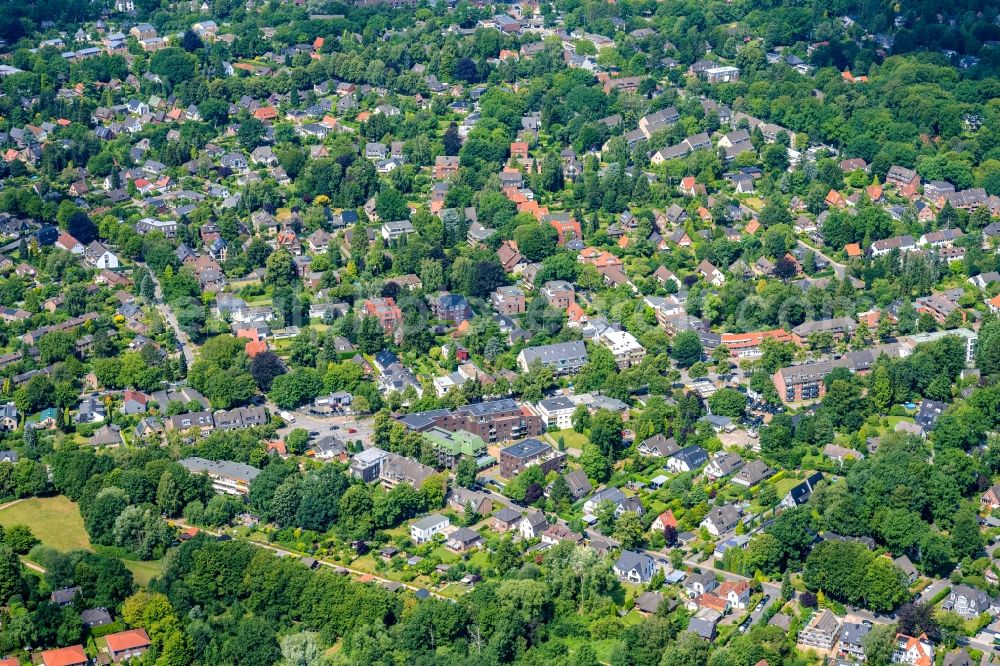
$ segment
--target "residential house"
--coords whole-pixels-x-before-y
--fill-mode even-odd
[[[402,326],[403,320],[403,315],[401,310],[396,304],[393,298],[389,297],[381,298],[364,299],[363,307],[367,315],[376,317],[386,333],[392,334],[397,329]]]
[[[743,459],[737,454],[728,452],[719,452],[714,455],[706,468],[705,473],[708,478],[713,480],[726,477],[734,473],[740,469],[744,463]]]
[[[55,247],[72,253],[76,255],[83,254],[85,250],[85,246],[68,233],[63,231],[59,236],[55,243]]]
[[[714,572],[710,570],[688,576],[684,583],[684,588],[689,598],[693,598],[713,592],[719,585]]]
[[[837,655],[846,661],[857,663],[866,661],[865,638],[873,626],[871,622],[867,621],[856,622],[852,621],[845,621],[837,643]]]
[[[720,585],[716,594],[721,598],[725,599],[729,608],[742,609],[746,609],[749,603],[750,595],[750,586],[748,582],[744,581],[726,581]]]
[[[567,397],[563,396],[556,396],[541,400],[536,406],[536,410],[545,422],[547,429],[552,430],[562,430],[572,427],[572,417],[577,405]]]
[[[668,458],[680,450],[674,438],[666,438],[664,434],[659,433],[644,440],[638,445],[637,450],[641,455],[647,456]]]
[[[912,236],[908,235],[894,237],[878,240],[873,242],[869,249],[870,254],[874,257],[886,255],[895,250],[902,252],[908,252],[916,250],[918,247]]]
[[[649,582],[653,575],[655,567],[653,559],[648,555],[627,550],[623,550],[613,566],[613,571],[620,581],[636,584],[644,584]]]
[[[434,469],[415,460],[389,452],[381,462],[379,479],[383,486],[388,490],[403,482],[418,490],[423,482],[435,473]]]
[[[50,593],[50,602],[57,606],[63,607],[71,605],[76,599],[78,595],[82,595],[82,588],[79,586],[71,586],[73,587],[62,588],[54,590]]]
[[[712,535],[717,537],[732,531],[739,524],[740,513],[734,506],[728,505],[725,505],[712,508],[700,525],[706,529]]]
[[[7,432],[12,432],[18,428],[19,422],[19,415],[15,402],[8,402],[0,405],[0,431]]]
[[[577,500],[585,496],[592,491],[592,487],[585,473],[582,469],[576,469],[566,474],[564,478],[574,500]]]
[[[125,662],[139,657],[145,653],[151,645],[151,641],[145,630],[141,628],[136,628],[107,635],[105,639],[111,661],[116,664]]]
[[[510,315],[519,314],[525,312],[526,305],[524,292],[518,286],[503,286],[498,288],[491,296],[491,301],[494,308],[499,314],[506,315]]]
[[[482,543],[482,536],[477,532],[467,527],[461,527],[448,535],[446,541],[446,546],[450,551],[461,553],[466,552],[478,546]]]
[[[400,220],[396,221],[388,221],[382,224],[380,231],[384,240],[389,241],[393,241],[414,232],[413,224],[408,220]]]
[[[436,157],[433,169],[433,175],[435,180],[445,180],[456,174],[459,168],[459,158],[456,156],[445,156],[441,155]]]
[[[147,410],[150,397],[142,392],[131,389],[127,389],[122,396],[123,404],[122,411],[126,414],[144,414]]]
[[[906,555],[902,555],[892,560],[894,564],[903,572],[906,577],[908,586],[916,582],[920,575],[910,560]]]
[[[553,280],[545,283],[539,291],[540,295],[544,296],[550,305],[554,308],[565,311],[574,300],[575,296],[575,288],[568,282],[561,280]]]
[[[896,634],[896,645],[891,658],[892,663],[906,664],[910,666],[932,666],[934,662],[934,647],[926,634],[914,637],[903,634]]]
[[[637,597],[635,601],[635,606],[639,613],[644,616],[651,616],[656,614],[665,601],[664,595],[662,593],[647,591]]]
[[[599,339],[612,353],[619,369],[624,370],[639,364],[645,356],[646,351],[634,336],[626,331],[620,331],[609,328],[599,335]]]
[[[548,522],[544,513],[537,511],[533,511],[522,518],[518,525],[518,530],[522,539],[529,540],[540,537],[548,527]]]
[[[974,661],[967,651],[964,648],[951,651],[946,654],[943,661],[943,666],[975,666],[979,662]]]
[[[435,452],[439,466],[447,468],[454,468],[463,456],[475,459],[483,455],[486,450],[486,443],[481,437],[462,430],[452,432],[439,428],[433,428],[423,433],[424,438]]]
[[[743,466],[730,482],[747,487],[752,487],[760,483],[773,475],[774,471],[760,460],[753,460]]]
[[[75,423],[92,423],[103,422],[107,415],[106,408],[102,399],[98,396],[86,396],[81,402],[78,407],[74,420]]]
[[[668,459],[667,464],[667,468],[674,473],[679,473],[695,471],[708,462],[708,455],[704,448],[695,445],[691,445],[673,453]]]
[[[706,608],[701,608],[690,619],[686,630],[708,641],[713,641],[716,635],[716,627],[721,615],[719,612]]]
[[[619,488],[609,487],[601,490],[596,493],[584,503],[583,510],[585,515],[596,515],[602,502],[611,502],[615,508],[615,517],[620,516],[626,512],[631,512],[641,516],[645,511],[641,502],[637,497],[626,496]]]
[[[991,598],[983,591],[964,584],[953,585],[950,592],[942,605],[946,610],[950,610],[963,617],[974,617],[989,610],[991,605]]]
[[[473,314],[471,307],[464,295],[447,293],[439,296],[431,301],[431,308],[435,318],[445,321],[460,323],[472,318]]]
[[[499,511],[493,517],[491,523],[494,530],[500,533],[504,533],[518,529],[522,519],[522,515],[517,511],[509,507],[505,507]]]
[[[353,456],[349,468],[351,475],[362,480],[366,483],[370,483],[376,480],[380,477],[382,463],[390,454],[383,450],[376,447],[370,447],[359,452]]]
[[[841,631],[842,625],[840,620],[828,609],[823,609],[822,611],[814,613],[808,624],[799,633],[797,641],[800,645],[817,648],[821,650],[830,650],[834,646]]]
[[[668,510],[658,515],[651,524],[650,529],[661,532],[665,531],[668,527],[677,530],[678,522],[673,513],[669,508]]]
[[[999,508],[1000,508],[1000,483],[997,483],[984,492],[981,496],[980,502],[982,511],[989,513]]]
[[[425,543],[431,540],[437,534],[441,533],[450,526],[450,522],[448,518],[439,514],[432,514],[418,520],[411,524],[410,529],[410,537],[413,542],[417,544]]]
[[[40,654],[41,662],[41,666],[89,666],[91,662],[82,645],[75,645],[67,647],[45,650]]]
[[[119,258],[105,246],[101,243],[97,241],[92,241],[85,249],[84,256],[87,263],[91,266],[96,268],[115,269],[119,267],[120,263]]]
[[[710,262],[706,259],[704,260],[697,266],[696,271],[700,276],[714,286],[721,286],[725,281],[725,277],[723,273]]]
[[[815,472],[790,490],[782,500],[781,504],[789,509],[804,504],[808,499],[818,483],[825,479],[820,472]]]

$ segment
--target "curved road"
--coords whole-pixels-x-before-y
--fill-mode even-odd
[[[827,261],[833,269],[838,279],[842,280],[845,278],[847,271],[846,265],[835,261],[830,257],[818,249],[806,243],[800,239],[796,239],[798,246],[805,250],[810,251]]]

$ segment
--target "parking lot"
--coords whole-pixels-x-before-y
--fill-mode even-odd
[[[309,431],[313,440],[332,434],[340,435],[344,441],[355,441],[360,440],[365,447],[369,446],[372,438],[372,418],[361,418],[351,415],[338,415],[318,413],[311,413],[304,410],[292,410],[291,415],[295,418],[295,423],[290,423],[278,430],[278,436],[285,437],[292,429],[300,428]]]

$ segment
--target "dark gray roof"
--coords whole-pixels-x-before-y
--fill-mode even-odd
[[[557,363],[561,360],[574,359],[587,356],[586,347],[582,341],[570,341],[572,342],[559,343],[535,347],[524,348],[522,351],[525,361],[529,364],[536,360],[545,363]]]
[[[843,627],[840,637],[840,641],[847,645],[857,647],[863,647],[862,641],[871,629],[871,624],[867,622],[858,623],[850,622],[846,622]]]
[[[496,517],[499,520],[507,523],[511,523],[519,520],[523,516],[516,510],[510,507],[506,507],[497,512]]]
[[[550,445],[533,438],[530,438],[504,448],[500,453],[523,459],[536,457],[551,449]]]
[[[648,613],[656,613],[662,603],[663,603],[664,597],[661,593],[647,591],[641,594],[635,601],[637,607],[641,610]]]
[[[708,460],[707,452],[702,448],[695,445],[691,445],[674,453],[671,457],[685,462],[688,466],[692,470],[705,464]]]
[[[695,616],[690,619],[687,629],[692,632],[707,640],[712,640],[715,635],[715,628],[716,624],[715,620],[707,616]]]
[[[178,461],[181,465],[193,473],[207,472],[217,475],[236,479],[252,481],[261,471],[253,466],[227,461],[213,461],[198,457],[191,457]]]
[[[639,570],[648,569],[652,560],[647,554],[631,551],[623,550],[615,564],[615,566],[618,570],[627,572],[633,570]]]
[[[455,413],[466,413],[475,416],[483,416],[512,411],[519,411],[519,405],[512,399],[502,399],[465,405],[455,409]]]
[[[544,399],[538,403],[540,406],[544,406],[545,410],[551,411],[567,409],[574,409],[575,405],[568,397],[560,395],[550,398]]]
[[[85,627],[91,628],[110,624],[113,620],[112,616],[106,608],[94,608],[85,610],[81,614],[81,620]]]

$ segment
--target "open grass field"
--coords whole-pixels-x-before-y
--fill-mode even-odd
[[[49,498],[33,498],[8,506],[0,511],[0,525],[7,527],[16,524],[24,524],[29,526],[35,535],[44,544],[63,552],[78,549],[90,549],[91,545],[77,506],[63,495]]]
[[[145,587],[155,577],[161,576],[163,572],[163,560],[146,561],[123,560],[126,567],[132,572],[135,582],[139,585]]]
[[[17,524],[28,525],[37,538],[45,545],[63,552],[79,549],[92,550],[91,545],[78,509],[77,505],[64,496],[57,496],[48,498],[31,498],[8,506],[0,510],[0,525],[7,527]],[[162,574],[163,560],[151,561],[124,560],[124,564],[132,571],[135,580],[139,585],[146,586],[152,578]]]
[[[571,448],[581,450],[588,440],[586,435],[575,431],[571,428],[561,430],[548,432],[544,435],[553,445],[557,445],[559,437],[562,437],[567,448]]]

